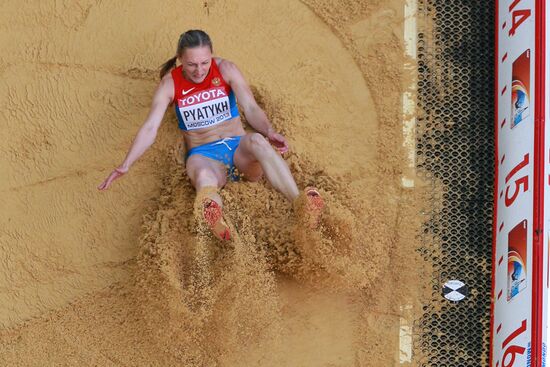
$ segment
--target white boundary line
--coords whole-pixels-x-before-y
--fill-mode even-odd
[[[404,92],[403,93],[403,145],[407,153],[407,169],[404,173],[402,179],[402,186],[406,188],[412,188],[415,186],[416,164],[416,156],[415,152],[416,148],[416,92],[417,26],[417,0],[406,0],[404,8],[404,44],[406,61],[404,67],[406,73],[410,73],[414,76]],[[400,305],[399,334],[399,364],[408,364],[412,363],[413,327],[412,304]]]
[[[402,178],[402,186],[410,188],[415,187],[416,157],[415,151],[416,147],[416,95],[416,77],[414,77],[403,94],[403,145],[407,152],[407,170]],[[416,50],[417,44],[417,0],[406,0],[404,8],[404,38],[405,56],[407,60],[404,65],[405,71],[410,72],[415,76],[417,54]]]

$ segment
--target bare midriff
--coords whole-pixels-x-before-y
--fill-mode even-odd
[[[246,134],[241,121],[240,117],[235,117],[235,118],[212,127],[201,129],[197,131],[185,131],[183,132],[187,150],[202,145],[218,140],[234,136],[241,136]]]

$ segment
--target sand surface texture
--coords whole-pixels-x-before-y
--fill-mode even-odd
[[[400,362],[399,319],[402,305],[416,305],[422,273],[415,257],[417,194],[400,186],[404,163],[401,99],[407,77],[403,70],[403,4],[401,0],[161,1],[110,1],[98,0],[22,1],[4,0],[0,6],[0,73],[0,169],[0,366],[394,366]],[[306,230],[299,212],[266,182],[228,184],[222,192],[227,220],[233,228],[234,240],[226,245],[215,240],[198,219],[194,207],[195,193],[185,174],[181,137],[172,109],[166,115],[154,146],[109,190],[101,193],[95,188],[122,159],[147,114],[158,79],[158,66],[174,55],[179,34],[192,27],[206,30],[213,39],[215,54],[237,63],[274,126],[288,137],[292,152],[284,156],[300,187],[317,185],[328,204],[318,231]]]

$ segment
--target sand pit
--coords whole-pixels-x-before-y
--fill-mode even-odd
[[[11,366],[255,366],[392,366],[400,363],[399,324],[405,305],[415,309],[421,288],[422,268],[415,255],[418,202],[416,191],[400,187],[406,153],[403,148],[402,93],[408,82],[403,67],[403,1],[295,1],[113,2],[83,1],[28,4],[6,1],[1,14],[5,52],[0,56],[2,119],[0,201],[0,256],[0,360]],[[285,157],[300,187],[315,184],[328,201],[320,232],[305,231],[289,203],[266,182],[230,184],[222,191],[228,219],[237,236],[230,244],[221,244],[203,229],[193,214],[194,193],[182,165],[181,138],[173,111],[167,113],[154,146],[106,193],[95,189],[112,168],[121,162],[147,112],[158,81],[158,66],[173,55],[179,33],[191,28],[202,28],[212,36],[215,54],[234,61],[245,74],[256,97],[276,128],[288,137],[292,152]]]

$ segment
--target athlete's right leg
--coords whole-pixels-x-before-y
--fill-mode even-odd
[[[198,154],[194,154],[187,159],[186,166],[186,170],[192,184],[195,188],[197,193],[197,199],[202,201],[200,204],[203,209],[203,218],[216,237],[223,240],[230,240],[230,233],[228,225],[224,222],[222,210],[223,204],[222,199],[218,192],[219,189],[225,185],[227,178],[227,171],[225,166],[221,163]]]

